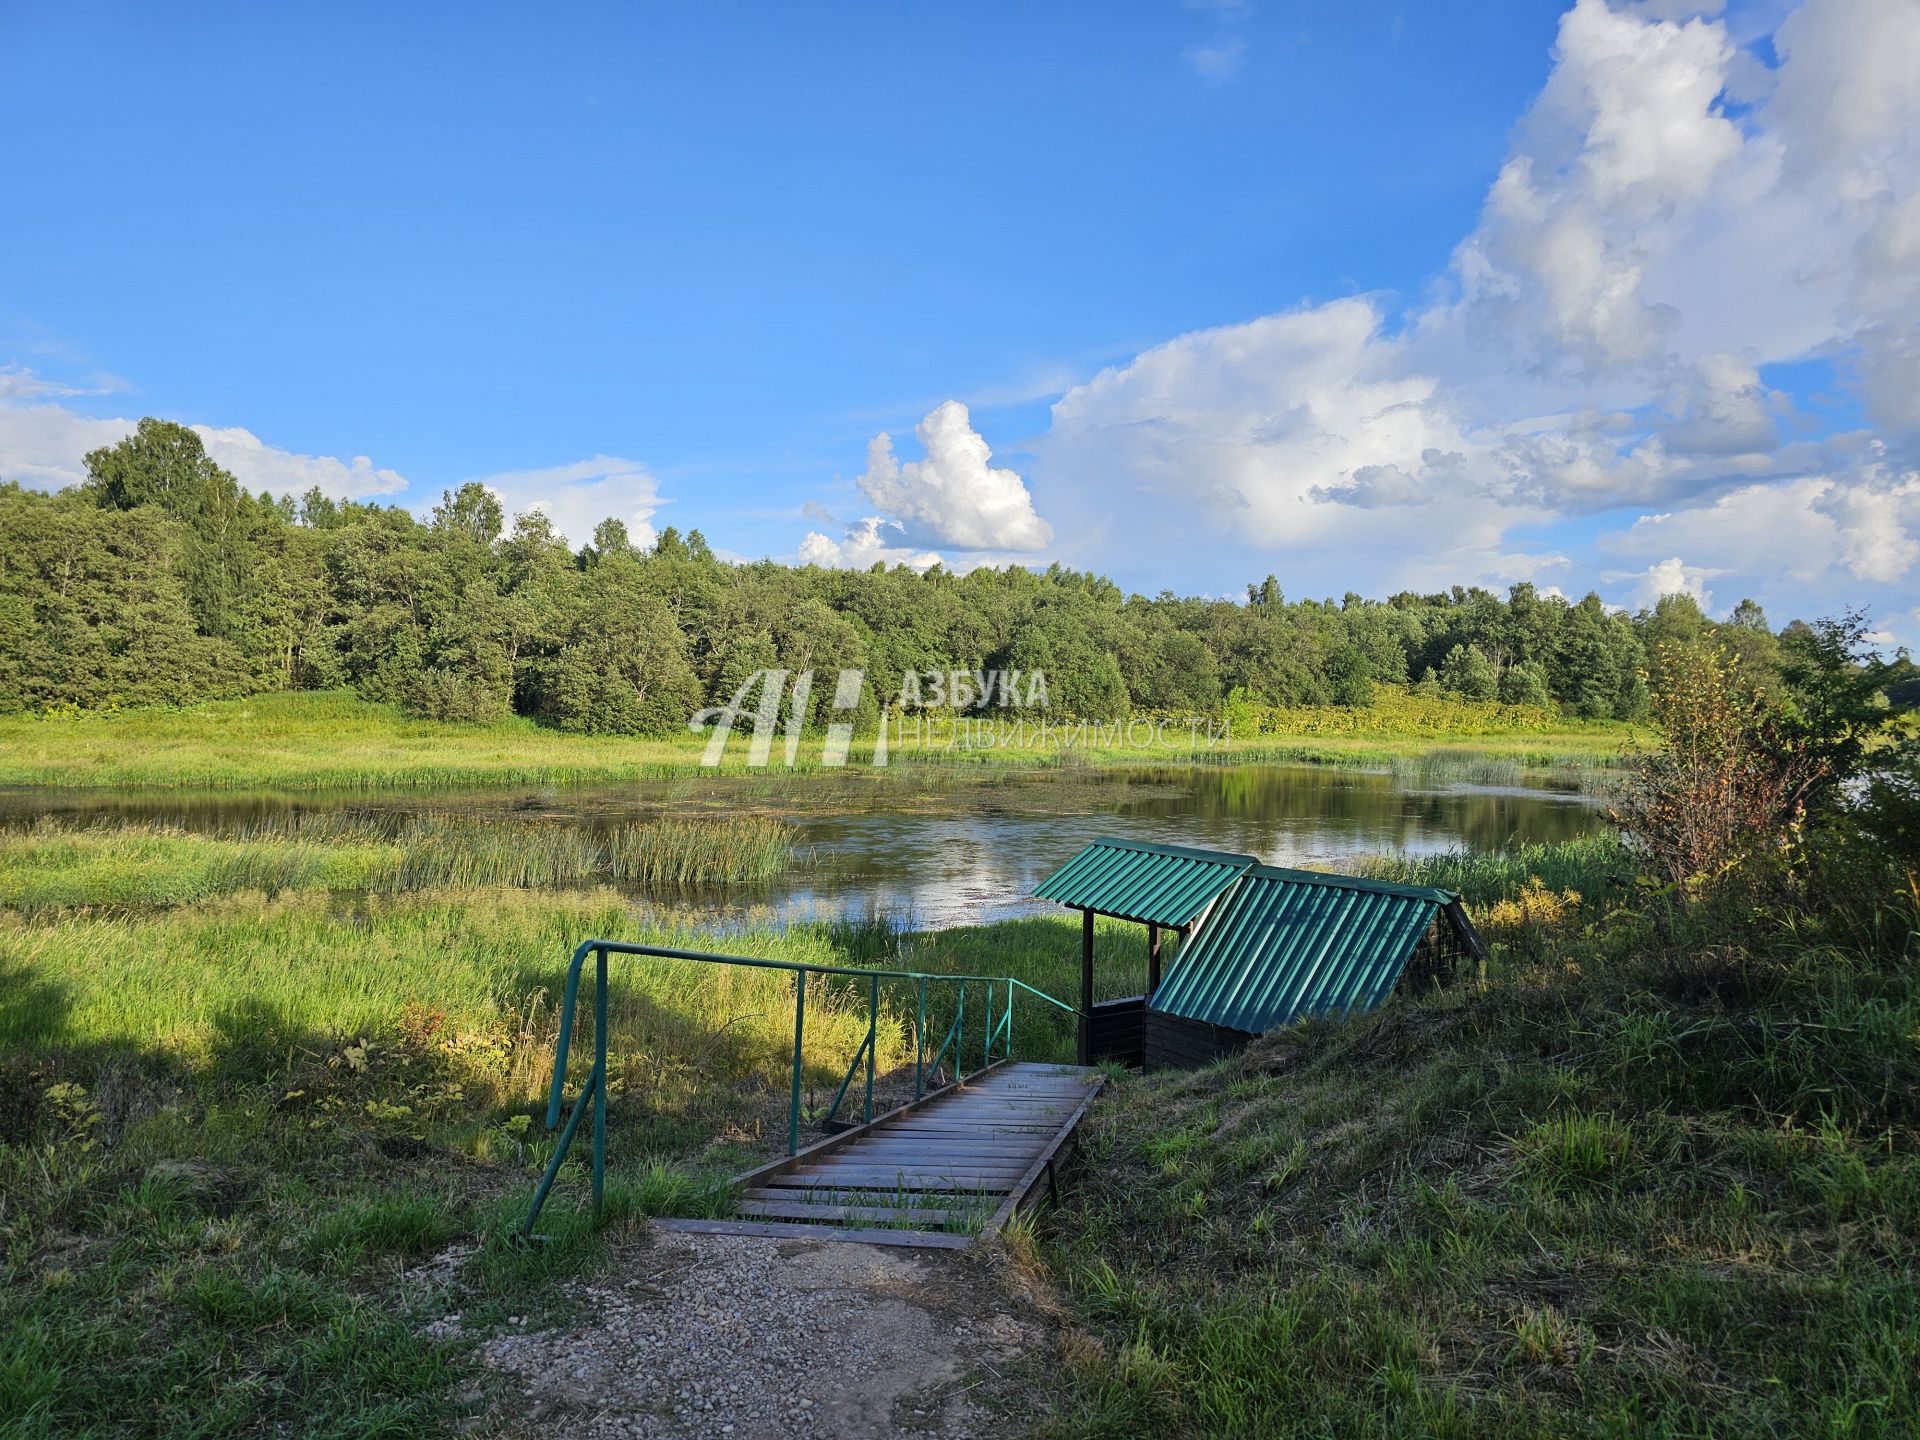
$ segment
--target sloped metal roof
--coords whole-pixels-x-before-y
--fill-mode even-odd
[[[1186,926],[1257,861],[1253,856],[1108,838],[1093,841],[1034,890],[1036,896],[1109,916],[1177,928]]]
[[[1304,1016],[1370,1010],[1384,1001],[1438,910],[1456,898],[1447,891],[1258,865],[1243,875],[1193,941],[1180,954],[1150,1001],[1153,1010],[1259,1034]]]

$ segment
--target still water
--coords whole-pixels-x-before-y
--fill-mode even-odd
[[[1333,866],[1359,855],[1395,851],[1417,854],[1576,838],[1605,828],[1601,808],[1591,799],[1542,786],[1434,783],[1386,773],[1301,766],[1171,768],[971,777],[908,771],[798,775],[710,776],[609,788],[506,790],[424,796],[130,795],[44,791],[0,793],[0,824],[20,825],[47,813],[166,821],[197,830],[225,833],[266,818],[319,810],[373,814],[432,811],[594,827],[670,815],[760,813],[785,817],[800,830],[801,856],[789,872],[768,882],[711,894],[634,896],[637,906],[714,924],[875,915],[903,928],[938,929],[1054,910],[1030,897],[1035,884],[1092,838],[1105,835],[1242,852],[1276,864]]]

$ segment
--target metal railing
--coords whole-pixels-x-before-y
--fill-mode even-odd
[[[916,987],[914,1099],[922,1099],[928,1074],[938,1075],[951,1050],[954,1078],[964,1079],[961,1058],[968,986],[985,986],[982,1068],[992,1064],[997,1043],[1003,1060],[1012,1058],[1014,997],[1019,989],[1079,1019],[1077,1009],[1014,977],[947,975],[909,971],[829,966],[728,955],[592,938],[576,946],[568,967],[546,1123],[549,1131],[559,1125],[582,972],[588,955],[594,956],[594,1059],[585,1084],[575,1100],[521,1228],[530,1237],[590,1103],[593,1117],[591,1179],[593,1210],[597,1220],[602,1210],[605,1171],[608,1019],[608,957],[614,954],[792,972],[795,976],[794,1032],[788,1129],[788,1154],[798,1153],[799,1142],[807,979],[819,974],[868,980],[869,1019],[866,1034],[834,1096],[823,1123],[832,1122],[864,1060],[865,1068],[864,1121],[873,1120],[873,1090],[880,983],[884,981],[913,981]],[[954,1019],[929,1066],[925,1046],[927,987],[931,984],[957,985]],[[1004,986],[1004,1003],[996,1020],[995,996]]]

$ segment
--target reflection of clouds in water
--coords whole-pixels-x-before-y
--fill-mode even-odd
[[[797,818],[818,865],[753,908],[732,903],[700,909],[707,922],[746,924],[748,914],[783,922],[877,915],[902,928],[937,929],[1059,911],[1055,905],[1030,899],[1034,885],[1097,835],[1249,853],[1278,865],[1337,865],[1356,856],[1395,850],[1416,854],[1570,837],[1594,830],[1601,820],[1594,806],[1551,792],[1402,789],[1388,776],[1311,772],[1305,777],[1273,767],[1277,773],[1188,772],[1189,791],[1128,804],[1124,785],[1116,785],[1116,807],[1079,814],[879,813]]]

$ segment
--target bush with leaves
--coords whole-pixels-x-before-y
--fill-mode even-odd
[[[1632,778],[1613,815],[1655,874],[1676,885],[1696,887],[1729,871],[1748,855],[1779,849],[1802,818],[1802,802],[1822,774],[1825,759],[1796,742],[1779,717],[1744,680],[1737,659],[1709,640],[1670,643],[1659,652],[1659,682],[1651,693],[1655,725],[1663,740],[1660,748],[1635,757]]]

